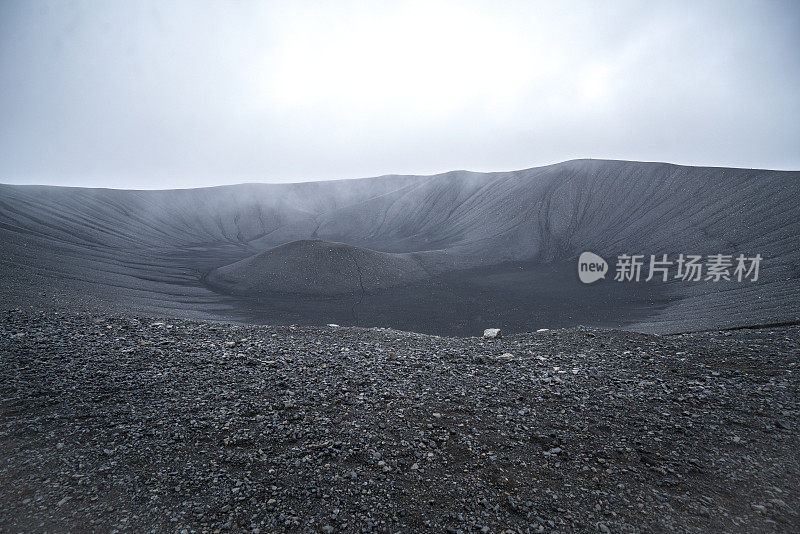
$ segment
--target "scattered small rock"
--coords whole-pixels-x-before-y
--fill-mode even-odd
[[[485,329],[483,333],[483,337],[489,339],[497,339],[502,337],[502,333],[500,329],[494,328],[488,328],[490,329]]]

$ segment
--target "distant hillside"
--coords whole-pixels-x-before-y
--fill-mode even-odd
[[[386,176],[381,178],[294,184],[252,184],[188,190],[140,191],[0,185],[0,264],[4,271],[3,301],[6,306],[73,307],[116,309],[269,322],[333,322],[386,325],[437,333],[476,333],[489,323],[513,330],[580,324],[623,327],[661,332],[800,321],[800,172],[690,167],[658,163],[579,160],[521,171],[486,174],[458,171],[432,176]],[[577,282],[575,258],[588,249],[612,261],[619,254],[762,254],[761,280],[754,283],[618,283],[607,279],[589,287]],[[319,249],[320,241],[344,244]],[[354,279],[358,269],[363,277],[358,286]]]

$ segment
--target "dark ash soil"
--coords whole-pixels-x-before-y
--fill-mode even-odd
[[[0,314],[0,531],[256,532],[796,532],[800,530],[800,450],[797,446],[800,326],[657,337],[627,332],[575,329],[516,335],[499,340],[437,337],[382,329],[245,326],[116,316],[38,314],[17,311]]]

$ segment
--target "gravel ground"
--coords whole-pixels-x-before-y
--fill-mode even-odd
[[[13,311],[0,313],[0,531],[326,532],[796,532],[800,530],[800,452],[797,448],[799,327],[661,336],[583,329],[560,330],[495,339],[438,337],[382,329],[243,326],[138,317],[41,314]]]

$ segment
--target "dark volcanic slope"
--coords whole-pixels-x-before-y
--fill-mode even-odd
[[[280,185],[245,185],[180,191],[125,191],[1,185],[0,190],[0,265],[4,271],[3,302],[9,306],[79,306],[278,323],[294,322],[387,325],[420,331],[469,334],[493,324],[517,332],[539,327],[576,325],[621,326],[648,331],[672,331],[800,321],[800,173],[718,168],[698,168],[655,163],[582,160],[514,172],[483,174],[459,171],[430,177],[394,176],[362,180]],[[577,281],[575,258],[588,249],[613,261],[618,254],[760,254],[765,257],[759,282],[719,284],[686,282],[622,284],[606,280],[587,288]],[[291,245],[288,250],[274,247],[312,239],[353,247]]]
[[[262,327],[115,317],[0,313],[0,531],[9,532],[347,532],[631,532],[796,532],[800,531],[800,451],[796,444],[800,417],[798,368],[800,327],[660,336],[614,331],[563,330],[491,340],[429,336],[382,329]]]
[[[245,296],[274,292],[328,296],[379,290],[420,281],[429,277],[412,254],[386,253],[350,246],[345,244],[303,240],[289,243],[214,270],[207,276],[206,281],[224,291]]]

